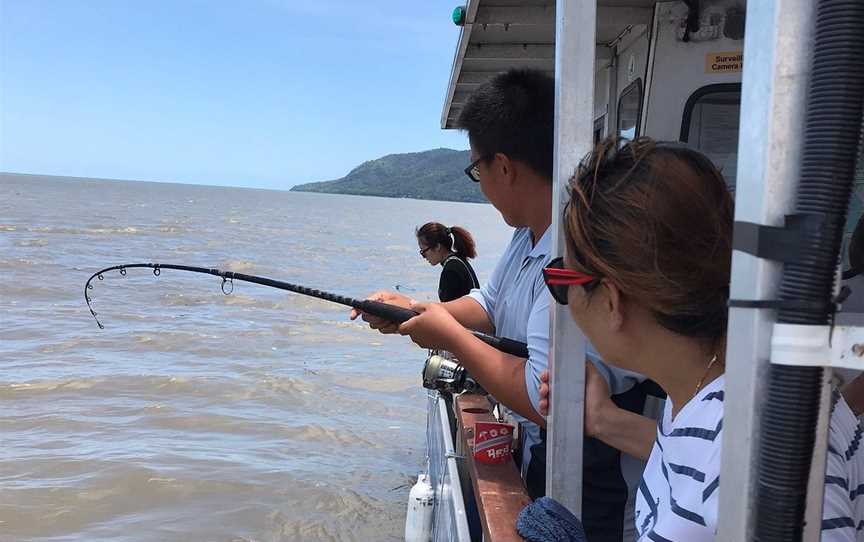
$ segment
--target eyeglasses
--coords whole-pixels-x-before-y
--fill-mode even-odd
[[[424,257],[425,257],[425,253],[431,249],[433,247],[427,247],[419,250],[419,254]]]
[[[555,301],[562,305],[568,305],[568,294],[569,286],[574,285],[581,285],[587,291],[593,288],[599,281],[597,277],[568,269],[564,268],[563,262],[563,258],[559,257],[551,260],[547,267],[543,269],[543,275],[545,283]]]
[[[464,169],[465,174],[475,183],[480,182],[480,176],[479,163],[487,158],[486,157],[482,157],[471,163],[468,167]]]

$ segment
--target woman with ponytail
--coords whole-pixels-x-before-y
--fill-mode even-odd
[[[441,302],[453,301],[469,293],[473,288],[479,288],[479,283],[473,268],[467,260],[476,257],[475,243],[470,233],[462,227],[456,226],[448,227],[436,222],[429,222],[417,229],[416,234],[420,255],[431,265],[442,265],[442,271],[440,276],[438,294]]]

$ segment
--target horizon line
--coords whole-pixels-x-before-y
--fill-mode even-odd
[[[63,179],[79,179],[94,180],[162,184],[168,184],[222,188],[242,188],[256,190],[291,191],[295,186],[328,182],[339,180],[364,163],[400,154],[417,154],[439,150],[447,150],[457,152],[464,152],[470,149],[456,149],[445,147],[437,147],[430,149],[397,153],[389,153],[372,159],[366,160],[355,166],[347,173],[338,179],[297,182],[286,188],[261,187],[257,186],[244,186],[220,184],[208,184],[197,182],[173,180],[132,179],[104,177],[89,177],[77,175],[66,175],[26,172],[0,171],[0,175],[11,175],[45,177],[51,177]]]
[[[62,175],[24,172],[0,171],[0,175],[30,176],[37,177],[50,177],[60,179],[89,180],[119,182],[162,184],[192,186],[198,186],[212,188],[231,188],[257,190],[284,191],[289,191],[298,184],[307,184],[305,183],[298,183],[288,188],[269,188],[254,186],[245,186],[218,184],[206,184],[195,182],[189,182],[173,180],[122,179],[118,178],[98,177],[89,177],[74,175]]]

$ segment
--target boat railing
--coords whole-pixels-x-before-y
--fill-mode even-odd
[[[434,493],[431,542],[470,542],[471,538],[460,476],[457,453],[454,444],[454,434],[448,402],[442,394],[434,390],[428,390],[427,421],[428,474]]]
[[[485,463],[475,459],[474,455],[475,425],[479,422],[498,422],[492,412],[493,407],[488,396],[472,394],[462,394],[455,397],[454,409],[457,425],[457,443],[456,452],[461,458],[469,476],[483,534],[483,540],[487,542],[506,542],[523,540],[516,531],[516,522],[518,515],[531,501],[515,462],[509,461],[495,464]]]

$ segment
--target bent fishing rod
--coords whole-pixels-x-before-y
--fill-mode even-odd
[[[92,306],[92,300],[88,291],[93,289],[92,280],[103,280],[105,273],[116,270],[125,277],[129,268],[150,268],[155,276],[160,276],[162,268],[217,276],[222,278],[222,292],[227,295],[232,293],[234,280],[254,283],[316,298],[351,307],[359,311],[400,324],[420,314],[412,310],[393,305],[371,300],[361,300],[264,277],[216,269],[172,264],[148,263],[136,263],[108,267],[98,271],[89,277],[84,286],[84,296],[90,312],[100,329],[105,329]],[[524,358],[529,358],[527,344],[507,338],[498,337],[471,330],[473,335],[487,344],[505,353]]]

